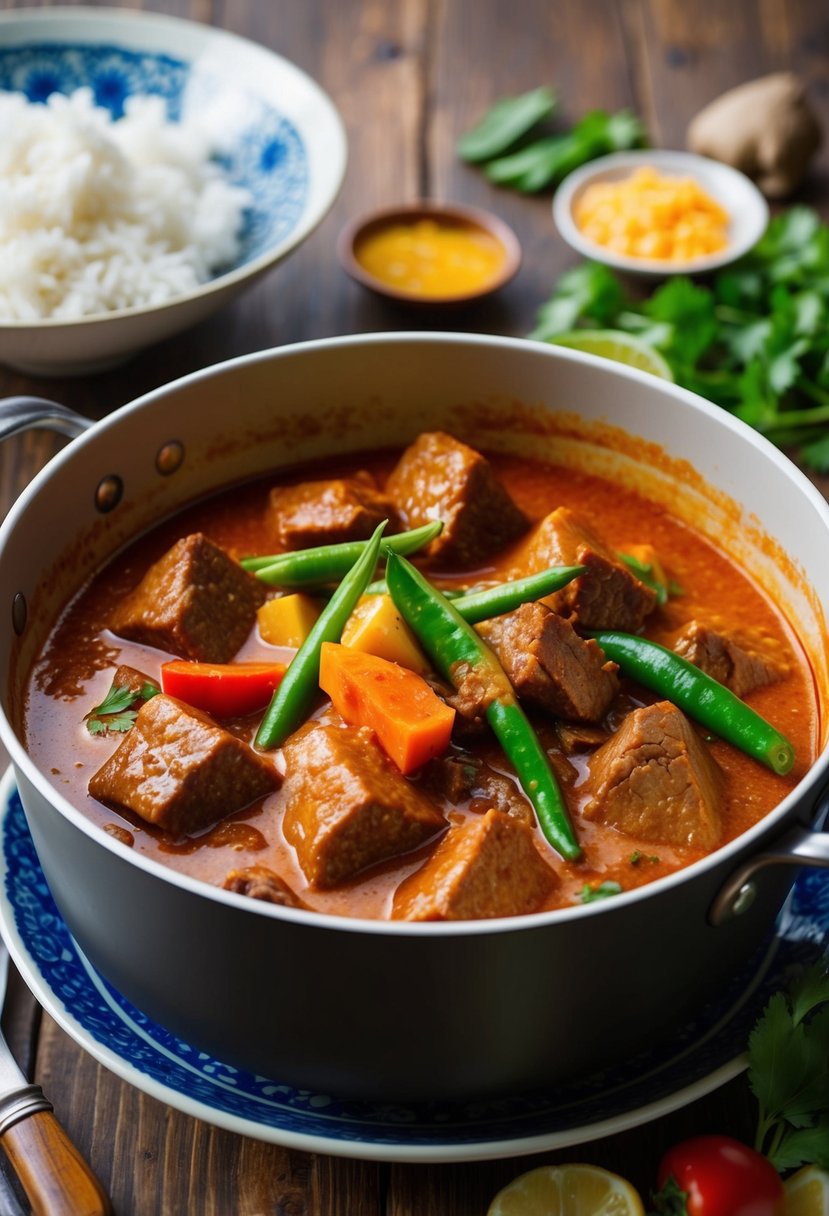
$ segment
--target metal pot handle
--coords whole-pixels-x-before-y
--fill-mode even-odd
[[[811,866],[829,869],[829,832],[821,832],[797,824],[777,840],[774,849],[759,853],[742,864],[730,877],[718,893],[709,910],[709,921],[714,927],[746,912],[754,901],[757,891],[754,875],[770,865]],[[829,788],[818,798],[815,822],[822,823],[829,807]]]
[[[26,396],[20,396],[0,400],[0,441],[19,433],[35,429],[51,430],[71,438],[75,438],[91,427],[93,422],[72,410],[46,399]]]

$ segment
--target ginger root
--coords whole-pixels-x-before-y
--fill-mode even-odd
[[[725,93],[707,105],[690,123],[687,135],[688,147],[693,151],[731,165],[754,179],[763,193],[770,198],[783,197],[793,192],[803,179],[811,159],[821,143],[822,135],[819,123],[807,100],[804,84],[792,73],[777,73],[742,84]]]

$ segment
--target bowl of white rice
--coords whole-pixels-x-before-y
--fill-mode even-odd
[[[0,13],[0,327],[0,363],[35,375],[71,375],[103,370],[200,321],[226,303],[298,245],[324,217],[339,190],[347,161],[343,126],[333,102],[304,72],[268,49],[213,27],[136,11],[83,8],[41,8]]]

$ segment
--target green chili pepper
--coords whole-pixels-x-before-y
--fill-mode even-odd
[[[363,593],[377,564],[383,531],[388,521],[383,521],[364,545],[357,560],[341,582],[291,662],[271,701],[256,736],[255,745],[263,751],[278,746],[300,725],[306,715],[318,690],[320,655],[322,642],[339,642],[345,624]]]
[[[337,582],[346,575],[363,552],[369,541],[353,541],[276,554],[243,558],[240,564],[259,579],[270,585],[289,588],[315,586]],[[388,537],[383,544],[396,552],[407,554],[417,551],[439,535],[443,527],[442,521],[437,520],[413,530]]]
[[[387,561],[386,580],[394,603],[442,675],[457,687],[460,672],[466,667],[482,672],[494,694],[486,712],[487,720],[515,769],[523,789],[535,809],[542,832],[553,847],[567,860],[576,860],[582,855],[563,798],[545,752],[515,697],[514,691],[494,654],[456,609],[415,567],[398,555],[390,554]]]
[[[624,674],[670,700],[706,728],[782,776],[791,770],[795,757],[793,745],[769,723],[726,687],[671,650],[639,636],[615,631],[590,631],[608,658],[617,663]]]
[[[477,125],[458,140],[457,151],[461,158],[469,162],[475,163],[487,160],[504,152],[537,124],[551,115],[557,103],[556,93],[548,87],[541,87],[515,97],[503,98],[492,105]]]

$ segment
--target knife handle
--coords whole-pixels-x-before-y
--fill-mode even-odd
[[[40,1110],[17,1121],[2,1134],[2,1145],[31,1204],[34,1216],[112,1216],[111,1204],[99,1181],[50,1110]]]

